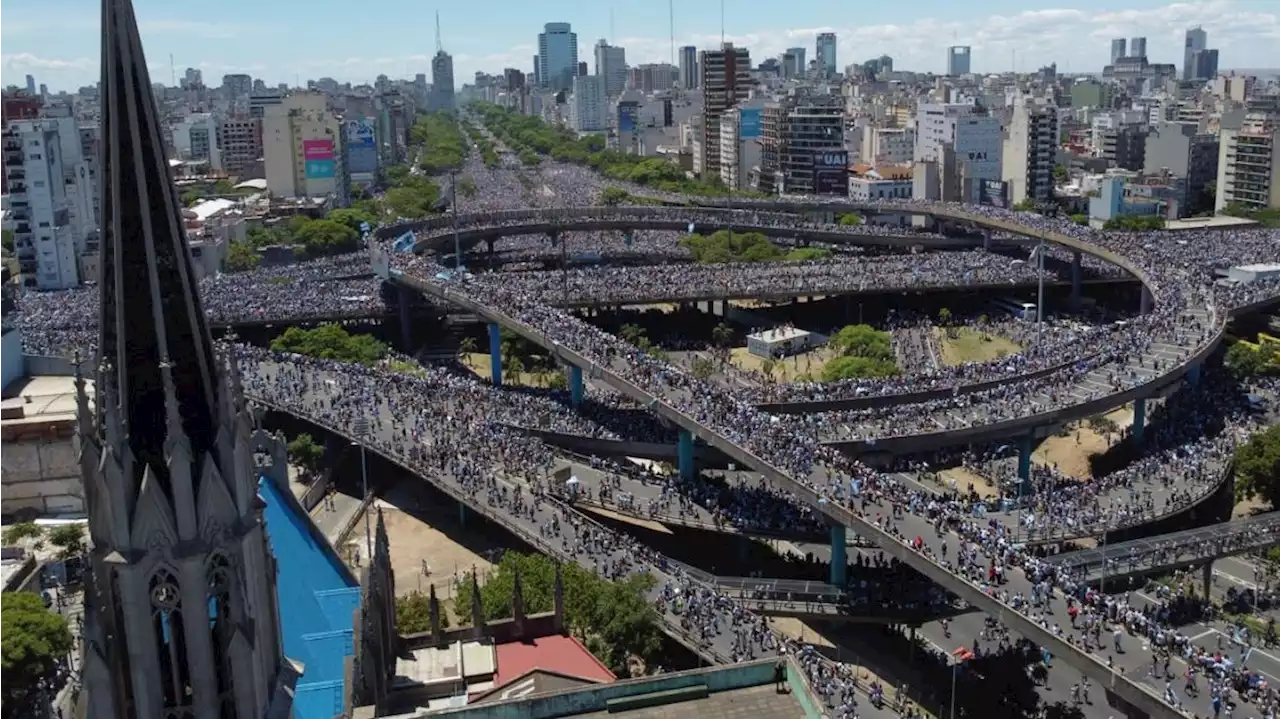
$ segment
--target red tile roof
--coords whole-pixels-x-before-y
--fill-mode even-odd
[[[496,650],[497,673],[494,678],[494,688],[501,687],[534,669],[542,669],[599,683],[613,683],[617,678],[609,669],[593,656],[587,648],[575,638],[561,635],[550,635],[533,640],[510,642],[497,645]]]

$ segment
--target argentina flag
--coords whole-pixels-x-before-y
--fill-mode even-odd
[[[394,242],[393,247],[393,251],[399,253],[404,253],[411,252],[413,249],[415,238],[412,231],[407,231]]]

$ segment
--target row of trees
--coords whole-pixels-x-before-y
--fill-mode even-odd
[[[1280,352],[1274,342],[1260,342],[1254,345],[1241,341],[1233,343],[1226,353],[1224,361],[1228,369],[1232,371],[1238,378],[1245,379],[1274,374],[1280,371]]]
[[[462,126],[465,133],[474,144],[481,157],[483,163],[486,167],[495,168],[500,165],[500,160],[493,142],[481,131],[469,122],[463,121]]]
[[[822,370],[822,380],[828,382],[841,380],[891,376],[897,373],[889,332],[876,330],[868,324],[847,325],[829,339],[828,346],[838,354],[826,363]]]
[[[764,235],[759,233],[737,233],[721,230],[710,235],[692,234],[681,239],[678,244],[689,249],[695,262],[707,264],[779,261],[806,261],[824,259],[831,256],[831,251],[823,248],[797,248],[789,250],[774,244]]]
[[[444,207],[441,191],[437,181],[423,174],[413,174],[407,165],[396,165],[387,169],[385,174],[387,187],[382,197],[381,204],[383,211],[392,218],[419,218],[442,211]]]
[[[370,335],[360,334],[353,335],[339,324],[327,323],[312,329],[291,327],[271,342],[270,347],[273,351],[288,352],[313,357],[349,363],[374,364],[387,356],[387,346]]]
[[[355,251],[360,247],[361,223],[376,224],[377,216],[367,205],[345,209],[332,210],[323,220],[299,215],[267,227],[252,227],[247,232],[247,242],[234,242],[229,245],[226,267],[230,273],[252,269],[261,262],[257,250],[274,245],[291,245],[303,260]]]
[[[1220,213],[1225,215],[1255,220],[1265,227],[1272,228],[1280,228],[1280,208],[1272,207],[1261,209],[1256,209],[1237,202],[1233,202],[1226,205]]]
[[[1275,507],[1280,500],[1280,424],[1255,434],[1245,443],[1237,447],[1234,457],[1235,461],[1235,485],[1237,497],[1244,498],[1260,497]]]
[[[1129,231],[1144,231],[1161,230],[1165,228],[1165,218],[1154,215],[1123,215],[1107,220],[1104,224],[1104,230]]]
[[[539,156],[549,156],[556,160],[589,166],[612,179],[629,182],[661,190],[708,196],[724,196],[729,192],[718,180],[706,181],[690,180],[676,164],[657,158],[652,158],[606,150],[604,137],[593,135],[580,138],[567,129],[549,126],[539,118],[522,115],[489,103],[476,103],[471,106],[481,117],[485,125],[528,165],[538,165]]]
[[[442,112],[432,112],[421,115],[410,129],[410,145],[420,151],[418,163],[420,169],[428,175],[439,175],[460,168],[467,153],[468,145],[460,125],[452,113]]]

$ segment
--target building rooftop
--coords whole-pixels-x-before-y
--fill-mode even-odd
[[[0,404],[0,426],[7,427],[46,422],[74,422],[76,418],[75,378],[67,376],[30,376],[15,381],[8,387],[4,388],[4,398]],[[87,390],[92,396],[92,382],[86,381]]]
[[[496,647],[497,663],[497,674],[494,678],[495,687],[502,687],[535,669],[540,669],[602,683],[614,682],[617,677],[574,637],[560,635],[551,635],[529,640],[502,643]]]
[[[790,340],[808,336],[810,332],[793,327],[779,327],[770,329],[751,335],[750,338],[768,342],[774,342]]]
[[[699,719],[794,719],[807,716],[803,706],[797,698],[790,693],[780,693],[773,684],[768,684],[711,694],[704,698],[668,705],[631,710],[619,713],[605,710],[578,715],[584,719],[611,717],[624,717],[628,719],[686,719],[693,716]]]
[[[1258,223],[1254,220],[1229,216],[1215,216],[1211,217],[1198,217],[1167,221],[1165,225],[1166,230],[1234,229],[1256,226]]]

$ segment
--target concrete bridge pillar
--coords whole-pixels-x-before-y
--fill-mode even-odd
[[[634,231],[628,230],[623,233],[623,238],[624,246],[628,248],[632,247],[634,243]]]
[[[497,323],[491,322],[488,325],[490,360],[491,366],[491,379],[493,386],[501,387],[502,383],[502,368],[501,345],[500,327]]]
[[[1188,385],[1193,388],[1197,387],[1199,383],[1201,374],[1201,366],[1198,362],[1188,367],[1187,378]]]
[[[847,562],[846,527],[842,525],[830,525],[830,554],[831,558],[829,570],[829,583],[837,587],[844,587],[846,583]]]
[[[983,251],[990,251],[991,247],[992,238],[993,232],[989,229],[982,229],[983,243]]]
[[[1138,445],[1142,444],[1145,432],[1146,406],[1146,402],[1145,398],[1139,398],[1134,401],[1132,428],[1131,433],[1134,442]]]
[[[459,524],[462,528],[466,526],[467,516],[467,506],[459,501],[457,505],[458,511]]]
[[[401,339],[406,353],[413,354],[411,302],[412,297],[410,288],[400,286],[398,293],[398,311]]]
[[[1203,592],[1204,592],[1203,596],[1207,598],[1211,596],[1213,573],[1213,562],[1209,560],[1202,568]]]
[[[1032,435],[1029,433],[1022,436],[1019,440],[1018,449],[1019,449],[1018,462],[1019,494],[1020,497],[1025,490],[1029,489],[1033,440]]]
[[[1073,310],[1078,310],[1081,304],[1082,284],[1082,259],[1081,252],[1073,252],[1071,268],[1071,290],[1070,305]]]
[[[1152,310],[1153,302],[1153,298],[1149,289],[1144,285],[1141,290],[1140,303],[1140,314],[1149,314]]]
[[[677,452],[679,474],[682,479],[691,480],[695,478],[697,473],[694,456],[693,434],[689,430],[681,429],[679,433]]]
[[[571,396],[571,403],[575,408],[582,402],[584,391],[582,368],[575,366],[568,367],[568,380]]]

